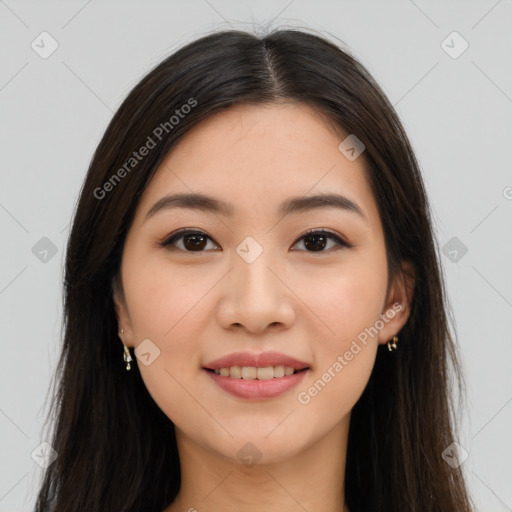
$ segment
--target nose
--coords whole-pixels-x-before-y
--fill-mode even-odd
[[[237,254],[234,254],[232,269],[223,281],[222,296],[217,313],[220,324],[227,329],[239,328],[255,334],[262,334],[267,328],[276,331],[290,328],[295,319],[294,294],[287,285],[282,265],[277,265],[276,260],[269,250],[264,250],[256,260],[249,263]]]

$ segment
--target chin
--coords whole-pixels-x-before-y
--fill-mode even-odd
[[[230,440],[228,445],[216,446],[212,446],[210,441],[210,448],[234,464],[246,466],[249,468],[255,465],[283,463],[292,458],[297,456],[301,449],[301,440],[297,439],[290,435],[280,436],[273,433],[269,435],[251,435],[248,431],[246,436],[235,436],[233,440]]]

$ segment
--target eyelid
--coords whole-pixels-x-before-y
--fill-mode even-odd
[[[308,235],[313,234],[325,235],[337,241],[342,247],[349,248],[354,247],[354,245],[350,243],[342,236],[337,233],[330,230],[326,228],[313,228],[300,235],[294,243],[294,245],[303,238]],[[318,251],[321,252],[329,252],[327,251]],[[313,250],[309,252],[314,252]]]
[[[219,245],[212,237],[202,230],[197,228],[184,228],[176,231],[167,236],[160,242],[157,244],[165,248],[171,245],[175,241],[187,235],[195,235],[193,234],[204,236],[209,239],[213,241],[217,246]],[[182,252],[195,253],[200,253],[206,251],[184,251]],[[175,248],[173,249],[180,250],[179,248]]]
[[[292,246],[296,245],[300,241],[306,236],[315,234],[318,235],[323,235],[334,240],[337,244],[338,248],[351,248],[355,246],[350,243],[343,237],[335,232],[325,228],[312,228],[301,234],[294,242]],[[175,241],[187,235],[192,235],[194,234],[204,236],[215,243],[215,245],[219,245],[212,237],[202,230],[197,228],[182,228],[172,233],[158,244],[163,247],[168,247]],[[301,251],[304,252],[309,252],[315,254],[327,254],[333,251],[331,250],[327,251]],[[188,253],[203,253],[207,251],[184,251]],[[184,250],[177,248],[174,249],[183,251]]]

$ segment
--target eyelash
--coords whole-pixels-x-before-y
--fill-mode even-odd
[[[344,248],[350,248],[354,246],[342,238],[329,231],[321,229],[313,229],[308,231],[295,241],[293,245],[295,245],[300,241],[309,236],[316,235],[324,236],[329,239],[333,240],[339,245],[336,247],[328,250],[314,251],[304,251],[314,254],[330,253]],[[187,235],[198,235],[203,236],[213,241],[213,239],[203,232],[199,230],[189,228],[185,228],[171,235],[163,241],[159,243],[160,246],[169,248],[167,250],[178,250],[189,253],[202,253],[206,252],[205,250],[195,251],[189,251],[185,249],[177,248],[170,248],[169,246],[173,244],[178,240]]]

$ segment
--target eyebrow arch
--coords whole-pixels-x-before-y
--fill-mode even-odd
[[[150,209],[144,218],[144,222],[158,212],[174,208],[184,208],[197,210],[209,213],[213,213],[231,217],[235,212],[235,208],[233,204],[222,201],[213,197],[198,193],[183,193],[181,194],[167,195],[158,200]],[[322,208],[336,208],[355,213],[368,222],[368,220],[360,207],[354,202],[348,198],[338,194],[331,193],[329,194],[318,194],[313,196],[293,197],[286,200],[280,205],[278,211],[279,215],[284,216],[294,213],[305,212],[315,209]]]

